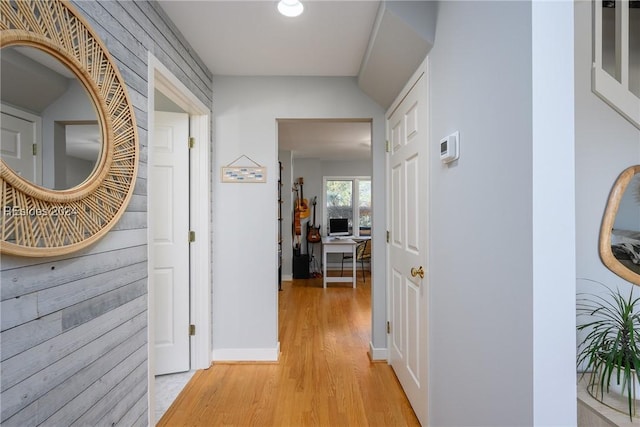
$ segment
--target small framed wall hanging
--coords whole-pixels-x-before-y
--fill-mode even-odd
[[[226,166],[221,167],[221,182],[226,183],[266,183],[267,175],[267,168],[261,165],[244,154]],[[253,164],[249,166],[242,166],[238,163],[243,158],[248,160]]]

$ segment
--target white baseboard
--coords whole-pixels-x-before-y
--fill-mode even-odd
[[[283,274],[282,276],[282,280],[285,281],[292,281],[293,279],[292,274]]]
[[[369,356],[372,361],[387,361],[388,359],[388,349],[386,348],[377,348],[373,347],[373,345],[370,341],[369,348]]]
[[[212,352],[212,360],[215,362],[229,361],[238,362],[276,362],[279,360],[280,348],[280,343],[278,342],[276,348],[259,348],[215,349]]]

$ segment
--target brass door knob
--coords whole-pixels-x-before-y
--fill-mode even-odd
[[[414,277],[419,276],[421,279],[424,278],[424,271],[422,266],[420,266],[420,267],[416,269],[415,267],[411,268],[411,273],[412,277]]]

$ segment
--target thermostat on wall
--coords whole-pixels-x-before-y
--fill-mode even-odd
[[[456,132],[440,140],[440,158],[443,163],[449,163],[459,158],[459,133],[457,130]]]

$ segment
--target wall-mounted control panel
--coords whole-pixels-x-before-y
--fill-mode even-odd
[[[440,158],[443,163],[450,163],[459,158],[459,132],[457,131],[451,134],[444,138],[440,140]]]

